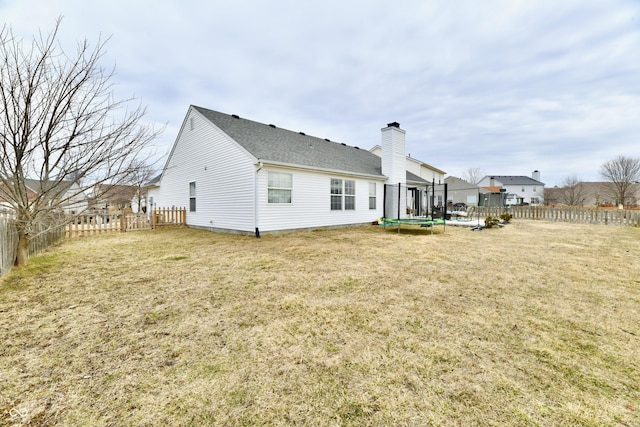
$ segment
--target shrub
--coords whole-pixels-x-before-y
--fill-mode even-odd
[[[504,213],[500,215],[500,219],[504,222],[502,223],[509,223],[513,217],[514,216],[510,213]]]
[[[485,228],[491,228],[496,226],[499,224],[500,220],[501,219],[489,216],[485,218]]]

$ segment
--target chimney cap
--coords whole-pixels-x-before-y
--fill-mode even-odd
[[[389,123],[388,122],[387,127],[393,127],[400,128],[400,124],[399,123],[394,121],[394,122]]]

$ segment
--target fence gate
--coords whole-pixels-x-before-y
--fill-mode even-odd
[[[123,231],[129,231],[150,230],[154,227],[151,219],[144,213],[129,213],[124,215],[123,216]]]

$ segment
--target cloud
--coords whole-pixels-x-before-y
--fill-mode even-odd
[[[595,181],[601,162],[620,154],[638,156],[640,93],[640,5],[634,1],[614,0],[609,2],[488,0],[483,2],[409,1],[393,4],[379,0],[305,2],[241,0],[232,2],[207,1],[101,2],[24,0],[0,5],[0,12],[8,24],[25,36],[51,27],[57,15],[64,15],[62,30],[66,43],[82,38],[111,37],[104,60],[107,65],[117,64],[116,89],[119,96],[137,95],[148,107],[150,121],[169,124],[157,145],[170,147],[190,103],[362,147],[379,144],[380,128],[395,120],[407,131],[407,150],[413,156],[457,176],[470,167],[481,167],[489,173],[526,175],[538,168],[548,184],[559,183],[567,175],[576,174]]]

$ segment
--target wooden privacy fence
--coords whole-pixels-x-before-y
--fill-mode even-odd
[[[16,254],[18,239],[18,233],[15,224],[12,223],[13,216],[8,213],[0,214],[0,276],[6,274],[14,264],[16,258]],[[45,225],[36,225],[32,231],[34,234],[30,239],[28,246],[28,256],[30,257],[45,250],[48,247],[60,241],[64,236],[64,227],[61,225],[57,226]]]
[[[472,217],[478,216],[483,219],[488,216],[497,217],[506,212],[512,214],[514,219],[524,219],[541,220],[557,222],[570,222],[590,224],[618,225],[623,226],[640,226],[640,210],[606,209],[601,208],[567,207],[529,206],[518,206],[516,207],[473,207],[469,208],[468,215]]]
[[[175,225],[186,225],[186,208],[155,208],[152,214],[140,213],[112,212],[88,212],[70,217],[66,229],[66,237],[80,236],[110,232],[121,232],[145,230],[149,230],[160,226]]]
[[[6,274],[14,264],[16,256],[17,241],[18,239],[17,232],[14,226],[10,222],[9,216],[4,215],[0,215],[0,276]]]

